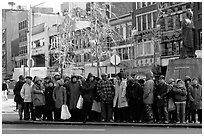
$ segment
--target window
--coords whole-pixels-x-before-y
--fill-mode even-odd
[[[141,26],[142,28],[141,23],[141,16],[138,16],[137,18],[138,24],[137,22],[138,26],[138,31],[141,31]]]
[[[32,43],[33,46],[31,47],[34,48],[44,46],[45,44],[44,37],[43,39],[37,40]]]
[[[137,9],[140,9],[141,7],[141,2],[137,2]]]
[[[157,16],[157,12],[154,12],[153,15],[153,28],[156,28],[156,24]]]
[[[151,2],[147,2],[147,6],[151,5]]]
[[[142,22],[143,30],[146,30],[147,26],[146,28],[147,25],[146,24],[147,19],[146,21],[146,15],[143,15],[142,18]]]
[[[149,42],[145,42],[144,45],[144,54],[147,55],[152,55],[153,53],[153,49],[154,51],[153,45],[151,41],[147,41]]]
[[[151,29],[152,27],[152,17],[150,12],[147,16],[148,16],[148,29]]]
[[[123,26],[122,24],[123,34],[123,39],[126,39],[126,24],[124,24]]]
[[[122,50],[121,49],[117,49],[119,57],[122,59]]]
[[[142,7],[145,7],[146,6],[146,2],[142,2]]]
[[[141,43],[139,44],[138,45],[138,52],[137,50],[138,56],[144,55],[143,54],[143,44]]]
[[[128,48],[124,48],[122,49],[123,51],[123,60],[127,60],[128,58]]]
[[[131,37],[132,33],[132,25],[128,25],[127,36],[127,38]]]

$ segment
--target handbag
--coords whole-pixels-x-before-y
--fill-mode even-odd
[[[97,111],[95,112],[101,113],[101,103],[96,101],[97,100],[93,100],[92,109],[92,111]]]
[[[72,116],[71,115],[69,111],[68,106],[65,104],[66,105],[62,105],[61,115],[61,119],[64,120],[68,119]]]
[[[174,102],[172,98],[170,98],[168,102],[168,111],[172,111],[176,109],[175,103]]]
[[[83,99],[81,95],[80,95],[78,100],[77,103],[76,108],[81,109],[83,108]]]

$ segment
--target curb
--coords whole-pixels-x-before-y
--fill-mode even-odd
[[[103,122],[105,123],[101,122],[85,122],[87,123],[79,122],[75,122],[59,121],[27,121],[21,120],[23,121],[2,121],[2,124],[44,124],[49,125],[47,124],[54,125],[90,125],[107,126],[124,126],[141,127],[174,127],[179,128],[177,127],[186,128],[202,128],[202,124],[155,124],[155,123],[153,124],[149,123],[151,124],[143,123],[111,123]]]

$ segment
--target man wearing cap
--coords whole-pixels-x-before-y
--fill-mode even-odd
[[[22,87],[25,82],[25,79],[23,75],[20,75],[19,77],[19,81],[17,82],[13,91],[15,96],[14,99],[14,100],[17,104],[17,107],[19,116],[19,120],[22,120],[22,115],[23,109],[24,101],[21,96],[20,94]]]
[[[169,121],[167,105],[168,100],[167,102],[168,85],[165,81],[165,78],[162,74],[159,78],[159,83],[157,87],[156,94],[158,110],[159,123],[163,123],[163,119],[164,119],[164,123],[168,123]]]
[[[24,120],[29,120],[30,118],[30,110],[31,112],[31,118],[34,119],[33,116],[34,115],[33,112],[33,106],[31,97],[32,85],[33,87],[32,77],[28,76],[26,78],[26,82],[22,87],[20,94],[21,96],[24,100]]]
[[[190,101],[190,105],[192,120],[193,122],[198,123],[198,121],[202,124],[202,87],[199,83],[198,85],[198,80],[197,78],[193,78],[192,83],[192,84],[189,88],[189,96],[188,96]],[[196,119],[196,113],[198,113],[198,120],[197,122]]]
[[[101,105],[101,121],[103,122],[107,121],[109,122],[113,122],[112,116],[113,114],[113,101],[115,93],[115,90],[113,85],[111,81],[107,78],[107,74],[105,73],[103,73],[101,74],[102,80],[99,81],[97,87],[97,91],[100,97]]]

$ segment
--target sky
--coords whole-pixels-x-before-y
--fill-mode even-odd
[[[75,4],[81,6],[79,7],[85,8],[85,2],[81,0],[83,2],[81,2],[77,0],[73,1],[74,0],[3,0],[0,2],[1,4],[0,3],[1,7],[1,8],[6,9],[11,7],[8,4],[8,2],[14,2],[16,5],[15,7],[14,5],[14,10],[17,5],[20,5],[26,5],[28,10],[31,4],[31,6],[33,6],[37,5],[41,3],[42,3],[44,4],[37,6],[40,7],[51,7],[53,8],[55,13],[58,12],[60,12],[60,5],[64,2],[75,2]],[[43,3],[44,2],[46,3]]]

